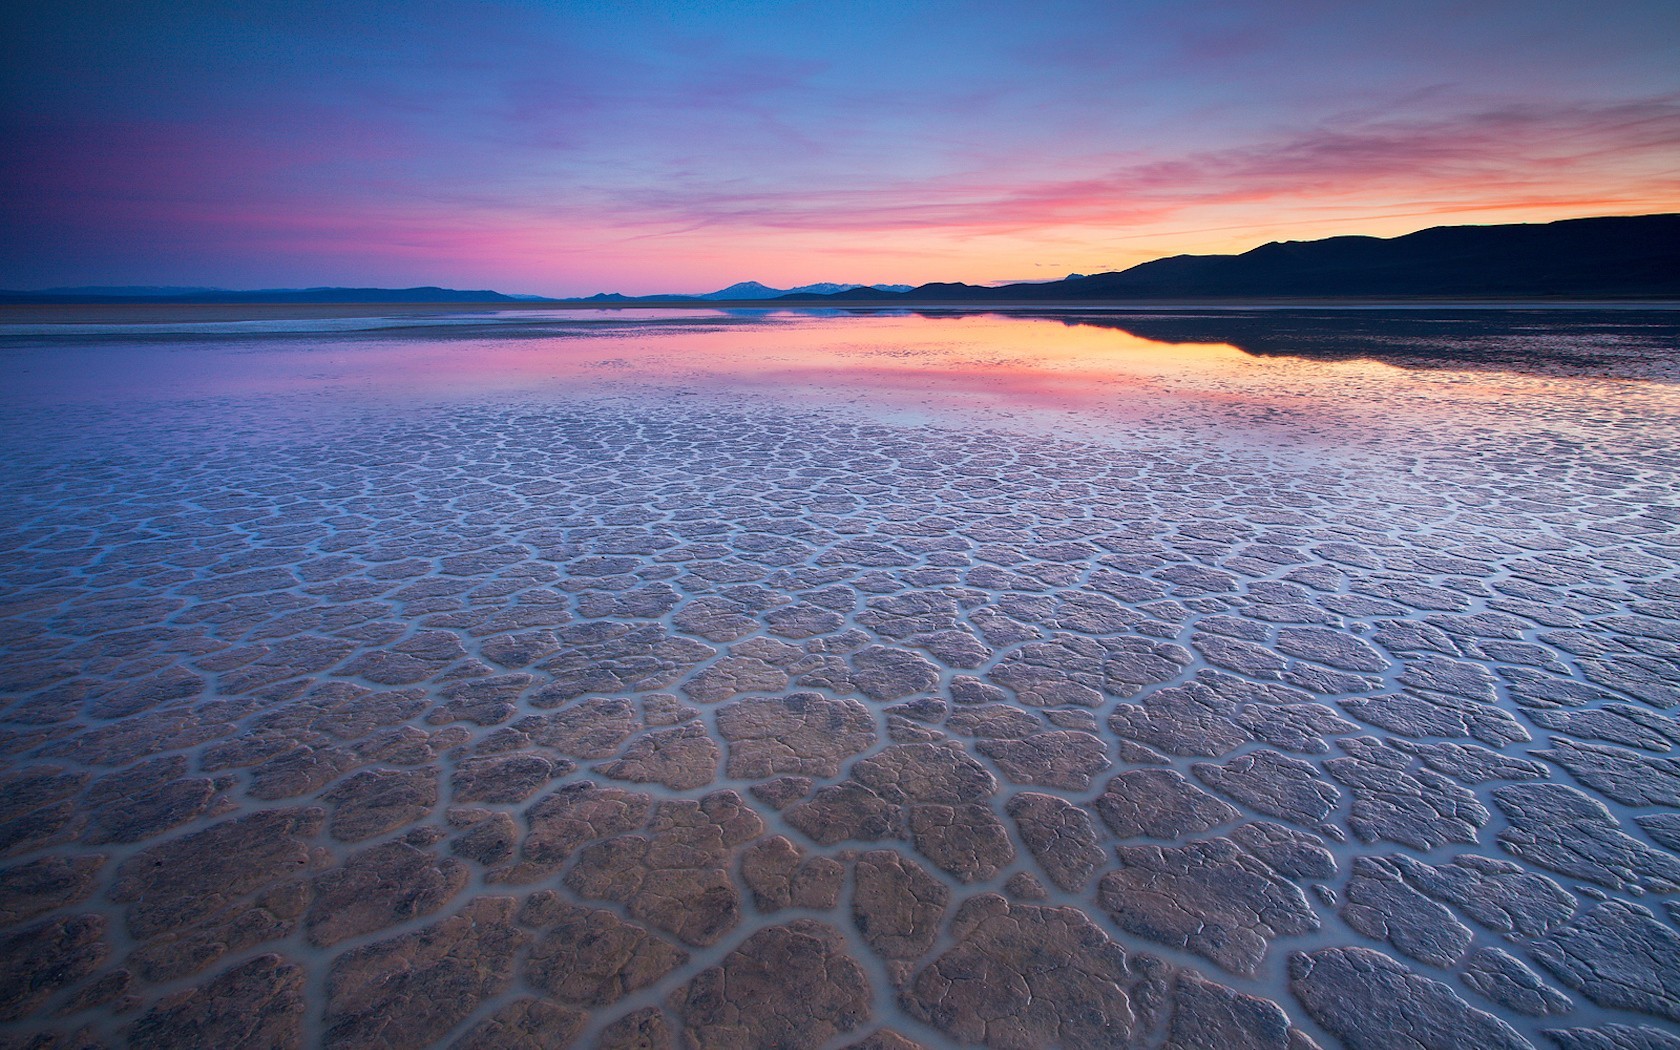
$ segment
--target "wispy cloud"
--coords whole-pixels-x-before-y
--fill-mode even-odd
[[[1666,97],[1605,104],[1582,103],[1566,109],[1511,105],[1443,119],[1337,121],[1241,146],[1161,159],[1114,157],[1104,171],[1075,178],[995,182],[982,173],[867,187],[809,187],[780,192],[722,187],[641,188],[609,194],[625,222],[669,221],[685,228],[703,226],[801,229],[1016,231],[1061,226],[1115,226],[1166,219],[1209,204],[1292,202],[1328,207],[1357,201],[1390,209],[1450,200],[1461,206],[1509,209],[1537,200],[1598,201],[1616,199],[1680,202],[1680,176],[1670,165],[1680,144],[1680,97]]]
[[[1680,85],[1663,27],[1675,22],[1672,2],[1629,0],[1590,10],[1515,2],[1338,5],[1325,0],[1241,0],[1231,3],[976,0],[959,8],[869,1],[774,12],[745,0],[699,5],[431,1],[398,11],[373,5],[322,5],[304,20],[289,0],[253,0],[234,9],[84,0],[0,14],[0,284],[306,282],[383,279],[572,290],[708,286],[746,275],[790,283],[826,278],[831,257],[873,280],[988,279],[1032,268],[1095,270],[1174,250],[1226,250],[1282,233],[1398,232],[1409,217],[1536,219],[1595,212],[1680,209]]]

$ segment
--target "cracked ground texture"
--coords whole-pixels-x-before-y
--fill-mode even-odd
[[[1293,405],[1272,421],[1230,387],[1182,399],[1154,428],[1086,406],[1050,425],[958,408],[919,419],[839,405],[865,386],[783,399],[611,384],[311,405],[319,389],[9,403],[0,538],[0,1047],[202,1046],[691,1047],[1673,1047],[1680,1018],[1680,451],[1680,398],[1660,372],[1588,375],[1576,358],[1532,375],[1437,359],[1413,370],[1317,361],[1276,366],[1305,382],[1342,384],[1334,428]],[[1672,356],[1674,327],[1574,330],[1561,321],[1512,339]],[[613,361],[631,340],[548,336]],[[267,344],[203,342],[212,361]],[[628,325],[657,348],[684,336]],[[19,335],[9,353],[47,352]]]

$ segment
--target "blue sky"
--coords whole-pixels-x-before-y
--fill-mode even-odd
[[[8,6],[0,30],[0,129],[9,144],[0,167],[0,286],[171,283],[234,286],[429,283],[547,293],[703,291],[746,278],[773,283],[1024,279],[1117,268],[1169,253],[1242,250],[1267,240],[1355,233],[1395,234],[1431,225],[1677,210],[1680,190],[1680,4],[1662,3],[693,3],[66,3]]]

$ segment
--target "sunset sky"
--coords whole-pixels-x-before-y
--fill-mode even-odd
[[[832,2],[247,2],[96,3],[5,4],[0,38],[0,288],[149,283],[249,287],[430,284],[544,294],[701,292],[749,278],[771,283],[1042,279],[1122,268],[1163,254],[1241,251],[1269,240],[1402,233],[1429,226],[1680,210],[1680,4],[1672,0],[1412,2]]]

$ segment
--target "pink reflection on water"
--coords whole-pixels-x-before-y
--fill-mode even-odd
[[[298,383],[368,384],[391,394],[445,396],[481,391],[646,387],[766,393],[814,401],[859,394],[897,403],[929,403],[952,408],[990,403],[1008,407],[1084,411],[1111,405],[1119,394],[1138,402],[1151,398],[1243,400],[1276,396],[1351,375],[1393,374],[1394,368],[1367,362],[1324,363],[1253,357],[1226,343],[1161,343],[1120,330],[1001,315],[828,317],[782,314],[728,324],[639,325],[563,335],[507,337],[510,333],[443,341],[421,336],[394,346],[370,342],[298,352],[296,371],[284,366],[272,378]],[[328,353],[333,373],[304,370]]]
[[[1550,418],[1553,407],[1627,389],[1512,371],[1445,369],[1416,372],[1372,361],[1252,355],[1226,343],[1164,343],[1111,326],[1001,314],[823,316],[815,313],[692,311],[526,312],[424,319],[369,318],[166,327],[145,325],[84,335],[80,342],[9,351],[15,396],[41,400],[307,397],[335,402],[417,403],[489,396],[570,397],[699,395],[845,409],[897,420],[926,419],[964,424],[1032,421],[1087,428],[1169,421],[1190,427],[1282,426],[1330,438],[1355,430],[1376,436],[1405,426],[1474,419],[1478,426],[1520,427]]]

